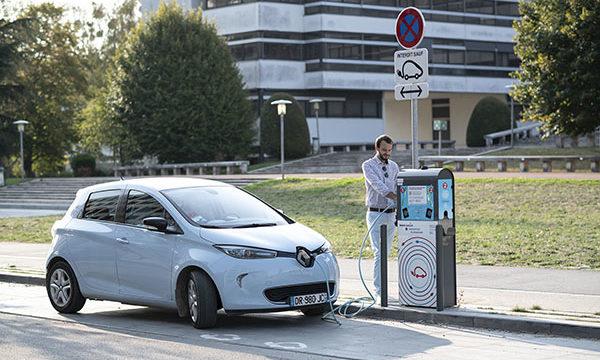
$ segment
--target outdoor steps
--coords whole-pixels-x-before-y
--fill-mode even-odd
[[[32,209],[55,210],[67,210],[74,199],[78,190],[92,185],[119,180],[118,178],[110,177],[98,177],[96,178],[49,178],[35,179],[16,185],[0,187],[0,209]],[[241,187],[264,179],[261,179],[248,177],[243,179],[233,178],[224,178],[217,180]]]
[[[301,159],[289,161],[285,163],[285,173],[291,174],[296,173],[357,173],[361,172],[361,164],[374,155],[374,151],[352,151],[348,152],[343,152],[325,153]],[[405,150],[400,151],[394,151],[391,158],[399,164],[399,166],[407,168],[411,166],[411,159],[412,155],[411,151]],[[471,155],[481,150],[479,149],[470,149],[443,149],[443,155]],[[280,172],[279,164],[255,170],[250,172],[254,174],[275,174]],[[429,149],[419,149],[419,155],[437,155],[437,150]]]

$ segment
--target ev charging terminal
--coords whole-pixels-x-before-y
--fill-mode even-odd
[[[431,168],[433,169],[419,169],[401,170],[397,179],[397,212],[399,249],[398,256],[398,269],[399,297],[401,305],[435,308],[439,311],[457,304],[456,289],[454,177],[449,169]]]

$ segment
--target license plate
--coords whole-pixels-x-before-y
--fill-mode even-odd
[[[292,296],[290,299],[290,306],[292,307],[305,306],[324,303],[327,301],[327,293],[316,293],[318,294],[313,294],[297,296]]]

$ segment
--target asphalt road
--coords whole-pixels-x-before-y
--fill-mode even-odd
[[[64,315],[56,313],[49,303],[43,287],[0,283],[0,353],[3,359],[90,359],[123,358],[167,359],[174,358],[219,359],[392,359],[401,357],[435,359],[474,359],[491,358],[514,359],[574,359],[583,360],[600,358],[600,341],[508,333],[387,321],[380,321],[361,318],[341,320],[341,326],[314,318],[307,318],[297,312],[232,316],[220,314],[217,327],[209,330],[196,330],[171,311],[132,306],[110,302],[88,301],[80,314]]]

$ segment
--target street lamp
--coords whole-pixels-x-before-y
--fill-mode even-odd
[[[29,124],[29,122],[24,120],[19,120],[12,123],[17,126],[20,136],[20,148],[21,170],[21,176],[23,180],[25,177],[24,156],[23,140],[23,136],[25,125]]]
[[[288,100],[278,100],[271,102],[271,105],[277,105],[277,112],[280,117],[280,155],[281,162],[280,166],[281,172],[281,177],[283,181],[284,177],[284,117],[286,113],[286,109],[287,105],[292,104],[292,102]]]
[[[316,121],[317,138],[316,145],[316,149],[317,149],[316,153],[320,153],[320,132],[319,121],[319,117],[318,112],[319,114],[320,103],[324,100],[317,98],[309,100],[309,103],[313,104],[313,108],[315,113]]]
[[[516,88],[515,84],[509,84],[511,85],[506,85],[505,88],[509,89],[510,102],[511,112],[511,126],[510,143],[510,147],[512,148],[514,144],[513,138],[514,136],[514,102],[513,95],[510,94],[510,91],[512,91]]]

